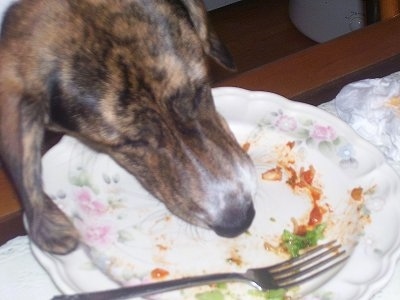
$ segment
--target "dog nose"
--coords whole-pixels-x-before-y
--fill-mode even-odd
[[[237,236],[246,231],[250,226],[255,216],[255,210],[253,204],[250,202],[248,206],[244,208],[242,207],[231,207],[225,210],[222,216],[217,223],[212,228],[216,234],[222,237],[232,238]]]

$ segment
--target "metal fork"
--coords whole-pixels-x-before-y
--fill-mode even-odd
[[[244,282],[248,283],[259,290],[285,289],[302,284],[343,263],[348,257],[345,250],[341,250],[341,245],[336,243],[336,241],[332,241],[325,244],[313,248],[300,256],[272,266],[263,268],[248,269],[245,273],[224,273],[185,278],[159,282],[111,290],[70,295],[63,295],[54,297],[53,300],[119,300],[137,297],[143,297],[155,294],[160,293],[197,286],[211,284],[219,282]]]

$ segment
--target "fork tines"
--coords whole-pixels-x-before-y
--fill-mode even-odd
[[[345,250],[341,250],[341,245],[334,240],[311,249],[301,256],[294,258],[280,264],[275,265],[269,268],[269,271],[273,277],[276,284],[282,288],[287,288],[298,285],[306,281],[308,281],[340,265],[349,258]]]

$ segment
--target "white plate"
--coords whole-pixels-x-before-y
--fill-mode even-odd
[[[63,293],[72,293],[117,287],[117,282],[125,286],[153,280],[151,272],[158,269],[167,270],[168,278],[223,271],[242,271],[250,267],[269,265],[284,260],[285,256],[266,249],[266,245],[278,245],[284,229],[293,230],[293,218],[300,224],[307,223],[311,207],[310,196],[302,189],[293,190],[286,182],[285,171],[280,181],[261,180],[261,174],[277,166],[278,161],[285,161],[297,173],[302,166],[307,171],[312,164],[316,172],[312,185],[320,190],[322,197],[317,203],[324,209],[323,223],[327,224],[325,240],[338,239],[353,256],[338,274],[332,273],[308,286],[293,291],[294,295],[303,295],[311,290],[310,299],[368,299],[388,282],[394,270],[395,263],[400,254],[400,202],[399,179],[378,150],[356,135],[346,124],[327,113],[310,105],[293,102],[274,94],[262,92],[254,92],[233,88],[218,88],[213,91],[217,109],[228,121],[239,142],[250,144],[249,153],[258,168],[259,184],[255,203],[257,215],[248,233],[234,239],[220,238],[209,231],[193,227],[170,215],[166,208],[140,187],[136,180],[113,162],[108,156],[94,152],[70,137],[66,137],[43,157],[43,178],[46,192],[72,219],[84,238],[85,245],[68,256],[56,256],[45,253],[33,246],[35,256],[51,276]],[[249,295],[250,286],[239,284],[233,284],[216,289],[228,299],[236,295],[237,299],[258,299]],[[166,294],[159,299],[195,299],[196,294],[208,291],[209,287]],[[363,192],[361,200],[357,201],[351,197],[351,191],[360,186]],[[293,148],[286,147],[287,143],[293,143]]]

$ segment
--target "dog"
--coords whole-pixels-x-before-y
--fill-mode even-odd
[[[42,250],[57,254],[66,254],[74,250],[79,243],[79,234],[70,221],[43,191],[41,177],[41,153],[45,129],[73,136],[93,148],[109,155],[136,178],[144,188],[161,201],[174,214],[188,223],[213,230],[217,235],[228,238],[238,236],[249,228],[254,217],[255,169],[250,158],[237,142],[224,119],[217,113],[212,97],[207,65],[207,56],[228,69],[235,69],[232,57],[207,23],[207,13],[201,0],[19,0],[12,4],[5,14],[1,30],[0,53],[0,152],[4,165],[12,180],[23,205],[31,239]]]

